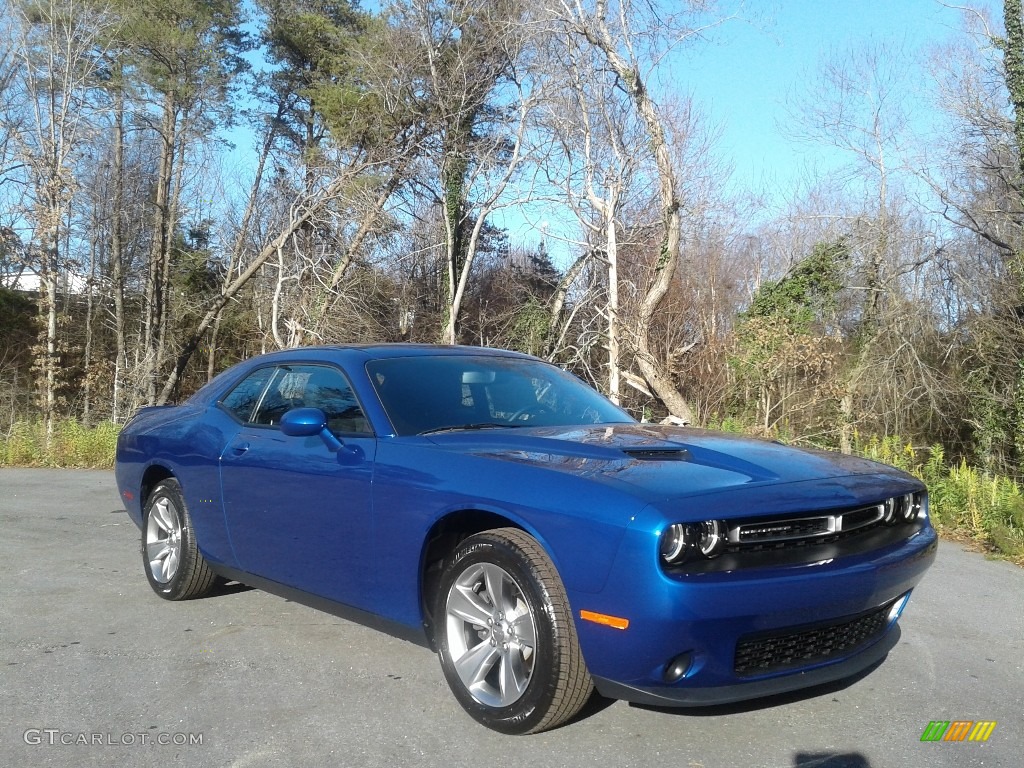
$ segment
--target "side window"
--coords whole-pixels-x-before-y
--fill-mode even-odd
[[[267,425],[276,425],[285,412],[294,408],[303,407],[321,408],[327,416],[329,428],[338,435],[370,434],[369,425],[346,379],[337,369],[324,366],[309,366],[298,365],[279,367],[252,419],[253,423]]]
[[[298,366],[288,366],[278,368],[252,419],[253,423],[264,425],[276,425],[288,410],[304,406],[304,393],[305,383],[309,376],[300,372]]]
[[[369,425],[361,409],[349,384],[340,372],[332,368],[314,368],[310,374],[305,390],[305,405],[322,409],[327,416],[329,429],[336,434],[366,434],[371,432]]]
[[[240,382],[220,401],[220,405],[242,422],[249,421],[264,389],[275,369],[269,367],[256,370]]]

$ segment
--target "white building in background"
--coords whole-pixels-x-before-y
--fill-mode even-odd
[[[38,293],[40,289],[40,280],[39,275],[27,269],[21,272],[0,272],[0,287],[21,292]],[[87,278],[83,275],[64,271],[59,277],[57,290],[59,294],[72,294],[81,295],[87,292]]]

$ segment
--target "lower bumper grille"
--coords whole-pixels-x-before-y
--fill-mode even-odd
[[[891,603],[875,610],[848,620],[821,626],[814,626],[783,634],[755,635],[742,638],[737,645],[734,670],[738,676],[753,676],[792,669],[828,660],[845,654],[878,638],[886,628],[888,614]]]

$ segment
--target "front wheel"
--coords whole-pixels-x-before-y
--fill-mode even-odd
[[[146,501],[142,523],[142,553],[146,575],[153,590],[161,597],[168,600],[182,600],[201,597],[208,593],[216,582],[216,575],[199,552],[191,520],[178,481],[169,477],[157,484]]]
[[[592,682],[582,658],[566,593],[552,562],[536,540],[521,530],[506,527],[468,537],[454,552],[442,572],[435,615],[438,619],[438,653],[447,682],[463,708],[481,724],[507,734],[533,733],[557,727],[577,714],[592,693]]]

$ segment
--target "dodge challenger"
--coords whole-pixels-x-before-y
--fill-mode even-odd
[[[528,355],[484,348],[381,344],[301,348],[256,357],[223,372],[181,405],[144,408],[122,429],[117,448],[116,477],[122,500],[141,533],[143,569],[154,592],[168,600],[199,598],[227,579],[269,590],[433,648],[455,698],[478,723],[508,734],[535,733],[572,720],[593,693],[648,705],[690,707],[751,699],[849,678],[877,666],[899,639],[898,619],[937,551],[923,483],[894,468],[853,457],[695,429],[639,423],[570,373]]]

